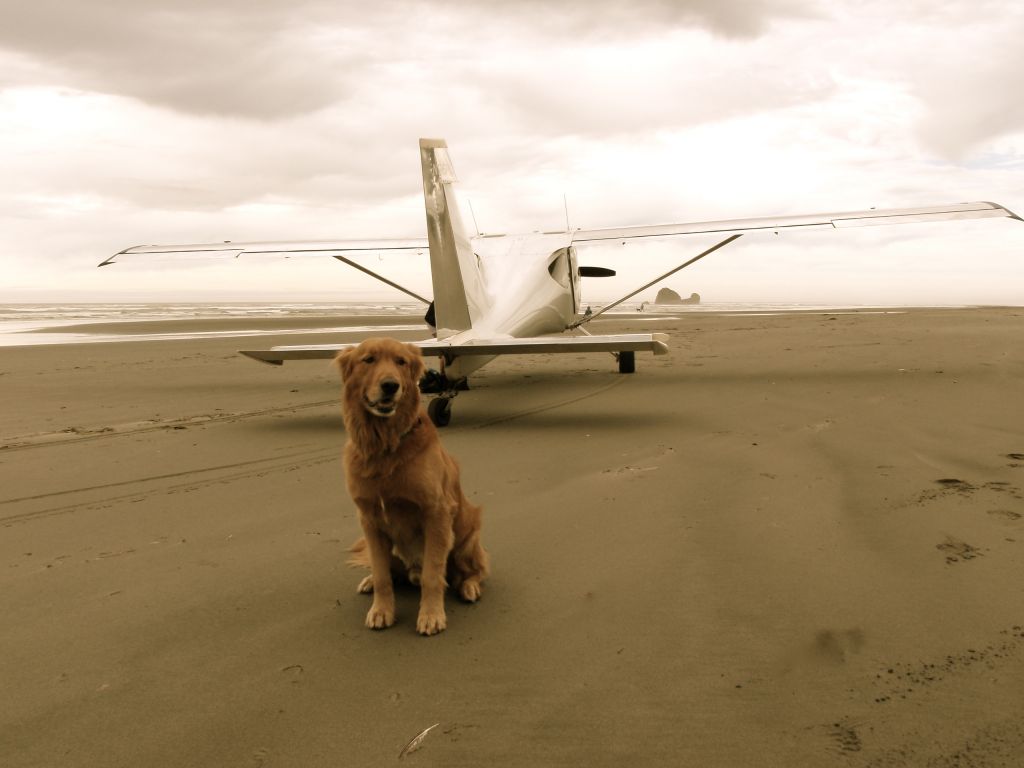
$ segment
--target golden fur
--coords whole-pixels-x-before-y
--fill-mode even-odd
[[[436,428],[421,411],[418,382],[424,368],[419,348],[388,338],[371,338],[335,357],[343,382],[343,412],[348,438],[343,454],[348,489],[356,505],[364,536],[353,545],[352,564],[369,567],[372,573],[360,582],[359,592],[373,592],[373,603],[365,619],[368,627],[380,630],[395,623],[395,606],[392,570],[422,588],[417,631],[428,636],[446,629],[444,593],[448,580],[464,600],[474,602],[481,595],[481,583],[489,572],[488,556],[480,543],[481,510],[466,499],[460,485],[458,465],[441,444]]]

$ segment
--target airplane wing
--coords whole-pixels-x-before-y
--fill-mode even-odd
[[[640,238],[664,237],[690,234],[744,232],[748,231],[811,228],[835,228],[976,218],[999,217],[1022,219],[1004,206],[991,202],[975,202],[915,208],[873,209],[860,211],[726,220],[577,230],[571,233],[573,243],[590,243]],[[168,245],[140,245],[125,249],[104,260],[97,266],[106,266],[132,256],[160,254],[199,254],[229,258],[261,254],[305,254],[312,255],[393,251],[428,252],[428,238],[418,238],[305,241],[224,242],[216,243]]]
[[[443,356],[449,358],[470,355],[536,354],[542,353],[652,351],[655,355],[668,354],[667,335],[659,333],[646,334],[624,334],[577,336],[549,336],[518,338],[505,337],[490,339],[475,339],[458,344],[432,339],[411,342],[420,348],[425,356]],[[358,342],[345,344],[301,345],[275,346],[268,350],[239,351],[244,355],[269,364],[280,365],[287,360],[332,359],[341,350],[358,346]]]
[[[224,242],[216,243],[168,245],[141,245],[125,249],[103,261],[97,266],[104,266],[118,262],[123,257],[158,254],[201,254],[215,257],[236,258],[244,255],[267,254],[323,254],[346,253],[369,253],[387,250],[396,251],[426,252],[428,245],[427,237],[422,238],[309,241]]]
[[[399,251],[420,253],[428,250],[428,238],[406,238],[402,239],[367,239],[361,240],[240,242],[224,241],[220,243],[170,245],[140,245],[123,250],[100,263],[99,268],[115,263],[124,257],[146,255],[173,254],[179,256],[198,255],[213,258],[238,258],[244,255],[277,254],[284,255],[328,255],[426,304],[430,304],[430,300],[370,269],[353,261],[342,254],[374,253],[384,251]]]
[[[572,233],[573,244],[705,233],[725,233],[767,230],[818,228],[837,228],[991,217],[1008,217],[1021,220],[1019,216],[1003,206],[993,202],[974,202],[914,208],[874,209],[846,212],[713,221],[689,223],[632,226],[597,229],[581,229]]]

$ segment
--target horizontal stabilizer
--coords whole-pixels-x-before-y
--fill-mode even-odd
[[[657,355],[668,354],[667,335],[659,333],[577,336],[548,336],[520,338],[477,339],[458,344],[432,339],[411,342],[420,348],[425,356],[442,356],[449,358],[470,355],[486,355],[602,352],[649,351]],[[358,342],[343,344],[275,346],[268,350],[239,351],[244,355],[263,362],[279,365],[288,360],[332,359],[339,351],[358,346]]]

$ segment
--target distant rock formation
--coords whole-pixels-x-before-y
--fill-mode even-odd
[[[668,288],[661,288],[657,294],[654,303],[660,305],[686,305],[699,304],[701,299],[698,293],[691,293],[690,298],[684,299],[676,292]]]

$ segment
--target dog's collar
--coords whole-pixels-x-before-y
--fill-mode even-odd
[[[417,417],[416,421],[404,432],[399,436],[399,441],[402,441],[420,426],[422,422],[422,415]]]

